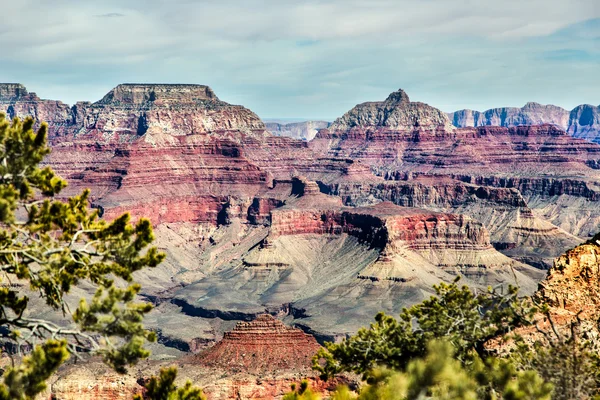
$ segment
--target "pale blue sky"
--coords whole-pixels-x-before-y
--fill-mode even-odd
[[[528,101],[557,104],[569,109],[581,103],[600,104],[600,0],[324,0],[318,1],[266,0],[226,0],[204,1],[180,0],[52,0],[0,0],[4,17],[0,30],[0,81],[23,83],[42,97],[62,100],[71,104],[78,100],[96,101],[115,85],[122,82],[193,83],[210,85],[222,100],[244,105],[266,118],[305,118],[334,119],[359,102],[383,99],[392,91],[403,87],[413,100],[423,101],[449,112],[462,108],[484,109],[500,106],[521,106]]]

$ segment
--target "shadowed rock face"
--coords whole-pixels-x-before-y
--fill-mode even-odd
[[[599,144],[600,140],[600,106],[586,105],[580,105],[571,111],[569,121],[568,132],[575,137],[589,140]]]
[[[74,116],[70,107],[60,101],[48,100],[42,100],[34,92],[28,92],[24,85],[13,83],[0,83],[0,111],[6,114],[8,118],[31,116],[37,120],[47,122],[50,129],[50,136],[63,132],[71,127],[73,123]]]

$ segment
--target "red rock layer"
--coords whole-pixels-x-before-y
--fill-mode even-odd
[[[306,209],[298,207],[274,209],[271,213],[271,239],[283,235],[306,234],[336,234],[347,233],[357,237],[372,247],[384,248],[395,241],[406,241],[410,249],[418,249],[448,248],[455,249],[491,249],[488,232],[480,223],[462,215],[442,213],[400,207],[388,202],[384,202],[371,207],[353,208]]]
[[[291,370],[298,371],[310,369],[312,356],[321,348],[314,338],[299,329],[286,327],[282,322],[267,314],[261,314],[252,322],[239,322],[233,330],[225,333],[223,339],[210,349],[193,357],[197,362],[203,365],[234,371],[256,372],[261,371],[282,371]]]

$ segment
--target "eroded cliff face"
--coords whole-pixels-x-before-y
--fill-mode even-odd
[[[73,124],[74,116],[70,107],[60,101],[48,100],[42,100],[34,92],[28,92],[23,85],[15,83],[0,83],[0,111],[6,114],[8,118],[31,116],[38,121],[43,121],[48,123],[51,135],[68,130]]]
[[[582,104],[569,111],[553,105],[543,105],[536,103],[527,103],[523,108],[512,107],[496,108],[481,112],[466,109],[447,114],[454,126],[459,127],[498,126],[510,127],[522,125],[529,125],[552,124],[566,131],[576,138],[582,138],[596,143],[600,142],[600,128],[599,107],[587,104]]]
[[[569,118],[568,132],[575,137],[589,140],[596,143],[600,143],[600,106],[596,106],[585,104],[577,107],[571,111]]]
[[[600,236],[597,235],[589,241],[569,250],[555,260],[554,266],[550,269],[546,278],[540,284],[536,294],[541,300],[557,310],[565,311],[574,317],[578,312],[582,318],[596,318],[600,304],[599,292],[600,276]]]
[[[597,189],[600,160],[600,146],[571,137],[553,125],[506,127],[453,128],[445,113],[425,104],[411,101],[402,90],[392,93],[385,101],[359,104],[309,142],[270,135],[258,117],[250,110],[221,101],[210,88],[200,85],[149,85],[119,84],[97,103],[78,103],[70,109],[70,123],[50,130],[53,152],[46,162],[71,182],[64,196],[92,187],[92,203],[108,220],[127,210],[136,218],[149,215],[156,227],[158,246],[168,254],[165,262],[150,273],[141,272],[135,276],[144,286],[144,295],[159,305],[148,326],[160,333],[157,355],[200,351],[220,338],[229,323],[251,319],[266,311],[282,314],[322,340],[332,340],[353,333],[381,309],[391,313],[431,295],[431,285],[462,275],[474,288],[511,282],[516,274],[524,290],[532,292],[544,272],[531,267],[548,267],[553,257],[573,245],[600,223]],[[26,96],[23,87],[5,87],[7,102]],[[175,326],[201,320],[199,332],[183,329],[179,335]],[[45,101],[31,100],[41,108]]]
[[[523,108],[513,107],[496,108],[487,110],[482,112],[466,109],[447,114],[455,127],[474,127],[490,125],[508,127],[523,125],[533,125],[552,124],[564,130],[569,126],[569,111],[557,106],[551,105],[544,105],[533,102],[527,102]]]

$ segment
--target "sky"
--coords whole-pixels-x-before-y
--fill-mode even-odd
[[[504,106],[521,106],[530,101],[557,105],[570,109],[581,103],[600,105],[600,0],[219,0],[0,0],[3,18],[0,30],[0,82],[20,82],[43,98],[56,99],[73,105],[77,101],[95,101],[119,83],[197,83],[211,86],[221,100],[248,107],[264,118],[335,119],[359,102],[384,100],[389,93],[403,87],[413,101],[422,101],[448,112],[464,108],[481,110]]]

